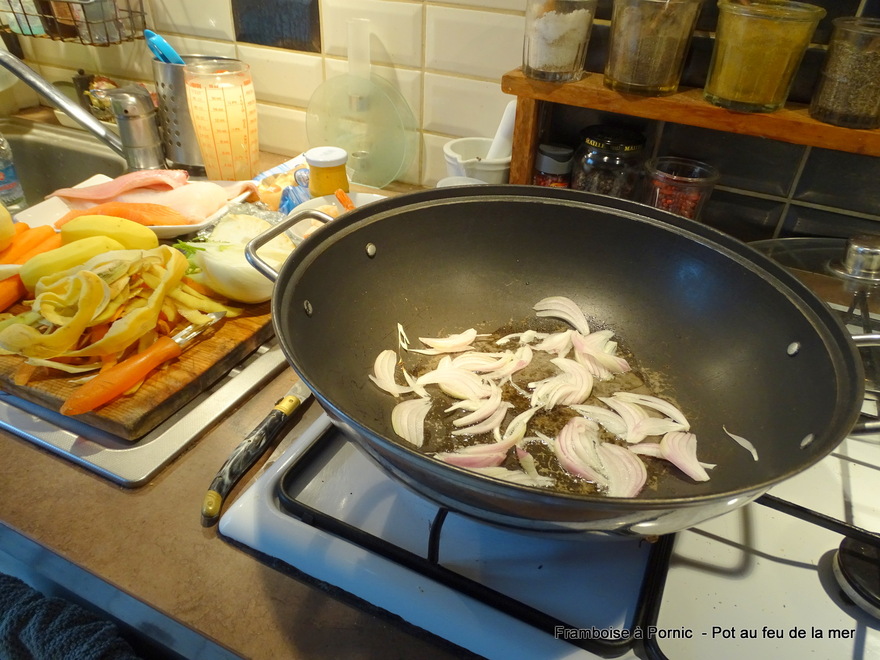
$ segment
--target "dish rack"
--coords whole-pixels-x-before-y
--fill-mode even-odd
[[[0,31],[14,33],[21,36],[36,37],[96,46],[108,46],[143,38],[146,21],[143,0],[0,0]]]

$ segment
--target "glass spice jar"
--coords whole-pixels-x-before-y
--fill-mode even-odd
[[[645,186],[644,203],[690,219],[698,219],[703,207],[708,199],[720,175],[719,171],[713,166],[704,162],[691,159],[671,156],[651,158],[645,165],[648,175]]]
[[[532,184],[541,186],[566,188],[570,186],[573,157],[574,150],[568,146],[553,144],[540,144],[536,154]]]
[[[580,79],[583,74],[592,25],[598,0],[528,0],[526,4],[524,41],[523,46],[523,72],[526,77],[547,82],[566,82]]]
[[[833,20],[834,29],[831,38],[827,55],[809,110],[811,117],[823,122],[848,128],[873,129],[880,127],[880,19],[847,17],[841,17]]]
[[[582,141],[575,154],[572,173],[571,188],[627,199],[635,199],[638,194],[644,160],[645,137],[637,131],[623,127],[604,125],[596,125],[585,128],[581,133]]]
[[[615,91],[648,95],[668,95],[677,91],[688,49],[700,9],[702,0],[614,0],[610,36],[608,58],[604,74],[604,85]]]

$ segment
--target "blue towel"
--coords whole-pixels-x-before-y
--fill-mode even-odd
[[[114,624],[98,617],[87,610],[60,598],[46,597],[17,578],[0,573],[0,660],[139,660],[137,656],[129,645],[119,634]]]

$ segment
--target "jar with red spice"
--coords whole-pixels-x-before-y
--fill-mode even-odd
[[[570,187],[572,165],[574,150],[570,147],[564,145],[550,144],[540,144],[536,153],[532,184],[541,186],[566,188]]]
[[[643,200],[646,204],[692,219],[697,220],[720,175],[718,170],[713,166],[701,161],[671,156],[654,157],[646,162],[647,176],[645,182],[645,192]]]

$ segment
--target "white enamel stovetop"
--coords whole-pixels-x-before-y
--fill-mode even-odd
[[[880,658],[880,624],[843,599],[830,574],[831,558],[843,537],[756,503],[676,535],[668,578],[656,621],[657,630],[639,628],[668,658]],[[233,542],[278,559],[313,578],[328,583],[477,654],[492,658],[588,658],[597,656],[441,584],[283,512],[276,496],[278,484],[330,422],[324,416],[298,439],[239,498],[220,521],[220,533]],[[476,579],[570,624],[584,637],[618,637],[634,628],[639,589],[651,544],[583,537],[562,540],[491,528],[451,514],[443,527],[440,560],[444,567]],[[427,553],[427,530],[438,508],[391,480],[359,451],[337,435],[319,440],[330,448],[296,480],[299,500],[388,538],[414,553]],[[771,491],[776,495],[871,530],[880,530],[880,435],[847,439],[829,458]],[[608,656],[651,657],[652,651],[594,649]]]

